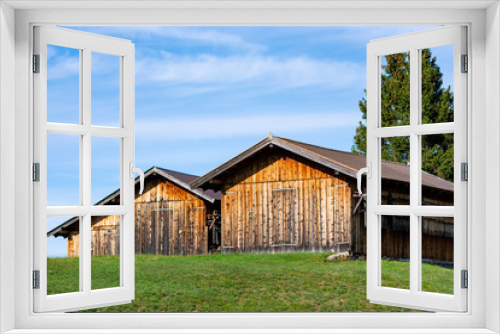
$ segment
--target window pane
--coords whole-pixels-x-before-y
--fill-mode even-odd
[[[63,123],[80,124],[80,50],[59,46],[47,45],[47,122]]]
[[[422,291],[450,294],[453,294],[454,282],[454,217],[421,217],[422,235],[422,280]]]
[[[92,52],[91,59],[92,64],[91,73],[91,80],[92,84],[91,91],[91,121],[92,125],[119,127],[120,125],[120,57],[118,56]]]
[[[382,159],[381,166],[381,204],[386,205],[410,205],[410,189],[409,185],[410,179],[410,141],[409,137],[388,137],[386,138],[381,138],[381,155]]]
[[[385,287],[390,287],[404,289],[410,289],[410,265],[409,261],[410,255],[410,220],[408,216],[381,216],[381,253],[382,257],[381,270],[381,285]]]
[[[112,193],[120,189],[120,158],[121,148],[120,146],[121,138],[104,137],[92,137],[91,150],[92,167],[91,174],[91,201],[93,205],[97,203]],[[116,201],[108,204],[119,205],[119,195]]]
[[[409,63],[410,59],[409,52],[400,53],[383,56],[381,58],[381,126],[386,127],[401,126],[410,124],[410,78]]]
[[[422,205],[454,206],[454,134],[438,134],[436,135],[423,135],[421,140],[422,144]]]
[[[120,216],[93,216],[91,223],[91,252],[92,256],[91,265],[91,287],[93,290],[107,288],[120,287]]]
[[[80,291],[79,274],[79,217],[47,217],[47,232],[51,235],[47,237],[47,294],[50,295]],[[58,228],[62,223],[67,224],[66,228],[59,230]]]
[[[453,45],[449,45],[426,49],[422,49],[422,98],[421,102],[422,110],[422,124],[450,122],[454,122],[453,98],[454,68],[453,49]]]
[[[80,205],[80,136],[75,135],[57,134],[48,133],[47,136],[47,206],[76,206]]]

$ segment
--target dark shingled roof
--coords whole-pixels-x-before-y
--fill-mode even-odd
[[[188,185],[193,181],[198,178],[199,178],[199,176],[188,174],[183,173],[159,167],[155,167],[158,169],[162,171],[187,184]],[[209,196],[214,198],[216,200],[220,200],[221,198],[221,192],[219,191],[216,192],[210,189],[207,190],[197,189],[198,190]]]
[[[340,172],[355,178],[358,170],[366,166],[366,157],[349,152],[341,151],[301,142],[285,138],[275,137],[272,136],[261,141],[250,148],[191,183],[192,187],[199,187],[208,188],[211,186],[210,181],[258,152],[272,144],[283,149]],[[382,178],[402,182],[409,182],[410,176],[410,166],[405,164],[386,161],[382,161]],[[423,172],[422,175],[422,182],[423,186],[452,192],[454,188],[452,183],[436,176]]]
[[[366,157],[354,153],[330,149],[296,141],[290,139],[275,137],[277,139],[295,146],[299,148],[310,152],[323,158],[344,166],[357,172],[360,169],[366,166]],[[382,161],[382,178],[398,181],[409,182],[410,178],[410,169],[409,165],[394,162]],[[452,183],[436,176],[423,172],[422,175],[422,185],[429,187],[451,191],[455,190]]]

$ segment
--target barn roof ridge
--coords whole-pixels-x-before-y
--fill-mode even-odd
[[[154,165],[154,166],[151,167],[154,168],[160,169],[165,171],[170,172],[181,174],[182,174],[195,177],[199,177],[199,175],[191,174],[182,172],[175,170],[169,169]]]
[[[211,195],[200,189],[194,189],[186,182],[181,180],[173,175],[169,174],[169,172],[189,176],[196,178],[199,176],[184,173],[167,169],[160,167],[154,165],[144,172],[146,178],[155,173],[161,176],[170,181],[175,183],[183,188],[199,197],[208,201],[214,203],[217,198]],[[48,238],[49,237],[54,235],[65,227],[69,226],[77,221],[78,217],[72,217],[59,225],[55,227],[47,233]],[[120,189],[118,189],[113,192],[97,202],[93,205],[104,205],[112,200],[117,197],[120,193]],[[136,177],[134,187],[139,181],[139,177]]]
[[[328,147],[320,145],[308,143],[293,139],[282,137],[275,136],[274,138],[280,139],[284,140],[301,144],[313,146],[324,149],[341,153],[349,154],[355,156],[366,157],[363,155],[352,152],[344,151]]]
[[[199,178],[191,182],[191,186],[198,188],[210,188],[209,182],[219,175],[228,170],[249,157],[272,144],[327,167],[338,171],[351,177],[356,178],[356,174],[358,170],[366,165],[366,156],[360,155],[355,153],[333,149],[286,138],[273,136],[265,138],[236,156],[215,168]],[[410,168],[407,164],[383,160],[383,164],[389,169],[382,178],[402,182],[409,182],[409,176],[403,168]],[[441,189],[448,191],[453,191],[453,183],[431,174],[424,172],[425,178],[421,184],[426,187]],[[344,156],[344,161],[339,157]]]
[[[305,147],[297,147],[301,150],[309,152],[314,155],[320,157],[321,159],[325,159],[334,163],[342,166],[357,173],[356,169],[352,167],[337,161],[329,158],[310,150],[303,148]],[[293,144],[301,144],[321,148],[326,150],[333,151],[341,153],[348,153],[349,155],[349,152],[337,150],[311,144],[300,142],[285,138],[277,138],[278,140],[282,140],[286,142],[291,145],[298,146]],[[364,157],[360,155],[355,155],[353,156],[360,157]]]
[[[276,138],[305,145],[313,146],[316,147],[331,151],[334,151],[342,154],[351,155],[355,157],[359,157],[366,158],[366,155],[362,155],[354,152],[344,151],[324,146],[302,142],[297,140],[281,137],[274,137]],[[410,164],[407,164],[399,162],[387,160],[383,160],[384,163],[388,163],[393,164],[404,166],[408,166]],[[438,176],[433,175],[428,173],[424,171],[421,171],[431,176],[439,178]],[[441,178],[439,179],[441,179],[447,182],[450,182]]]
[[[329,159],[314,152],[307,150],[292,143],[287,141],[287,139],[273,136],[272,138],[270,136],[263,139],[249,148],[197,179],[191,182],[191,186],[197,188],[209,188],[202,185],[204,185],[216,176],[229,169],[235,165],[270,145],[274,145],[325,166],[339,171],[352,177],[356,177],[357,170],[353,168],[333,160]],[[313,146],[315,145],[307,144]]]
[[[279,137],[274,138],[279,138],[283,140],[297,143],[303,145],[310,146],[323,149],[330,151],[336,152],[342,154],[349,155],[353,157],[357,157],[366,159],[366,156],[358,154],[351,152],[334,149],[328,148],[323,146],[307,143],[306,143],[291,139]],[[453,187],[453,183],[438,176],[427,172],[422,170],[421,172],[431,178],[438,180],[447,184]],[[386,160],[382,160],[382,163],[387,166],[388,165],[395,165],[393,166],[408,168],[409,164],[398,162]],[[327,159],[329,158],[319,154],[317,154],[323,158]],[[433,187],[432,186],[425,184],[422,185],[429,187]],[[383,178],[391,179],[390,177],[386,176]],[[335,163],[343,164],[337,161]],[[453,191],[453,189],[445,189],[449,190]],[[346,165],[347,168],[352,168]],[[305,149],[302,146],[301,149]],[[358,171],[355,168],[353,169]],[[394,180],[401,181],[396,179]],[[446,188],[441,188],[444,189]]]

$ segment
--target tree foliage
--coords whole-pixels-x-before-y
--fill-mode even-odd
[[[383,127],[405,126],[410,124],[410,61],[408,53],[399,53],[385,56],[382,63],[381,86],[381,123]],[[451,87],[443,88],[443,76],[437,63],[437,58],[433,57],[430,49],[423,49],[422,54],[422,124],[453,122],[453,94]],[[426,135],[421,137],[422,145],[422,169],[427,172],[453,182],[453,134],[442,134],[438,135]],[[410,142],[409,137],[381,138],[382,159],[395,162],[410,163]],[[366,130],[367,102],[364,96],[359,102],[359,107],[362,114],[362,119],[356,129],[352,151],[362,155],[366,155]]]

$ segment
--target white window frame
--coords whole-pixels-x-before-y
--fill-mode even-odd
[[[466,302],[467,290],[461,287],[461,270],[467,270],[466,228],[467,208],[467,182],[461,180],[460,163],[467,163],[467,132],[466,128],[467,102],[467,73],[461,72],[461,55],[467,55],[466,26],[449,26],[374,40],[367,45],[367,102],[367,163],[370,169],[367,186],[367,295],[371,302],[427,310],[442,310],[464,312],[467,308]],[[454,95],[454,122],[446,123],[422,124],[421,103],[422,50],[445,45],[453,45]],[[454,255],[454,274],[453,295],[422,291],[421,273],[422,255],[421,239],[422,220],[424,216],[454,217],[453,251]],[[421,135],[454,133],[454,206],[428,206],[422,205]],[[380,77],[382,73],[381,60],[384,56],[409,51],[410,63],[410,123],[405,126],[383,127],[381,123],[382,116],[381,99],[382,90]],[[381,286],[382,271],[381,258],[382,243],[381,220],[384,215],[400,215],[409,217],[410,267],[410,289],[400,289]],[[410,139],[410,205],[382,205],[382,176],[381,137],[404,137]]]
[[[36,2],[8,1],[0,4],[0,68],[2,72],[0,91],[2,98],[0,105],[0,180],[13,188],[2,187],[0,201],[1,216],[0,279],[0,331],[16,329],[16,333],[36,333],[38,329],[59,329],[66,333],[85,328],[94,333],[110,330],[133,332],[132,328],[164,329],[167,333],[179,328],[191,329],[195,332],[220,329],[226,332],[242,332],[252,328],[256,331],[289,332],[338,332],[350,328],[349,333],[392,332],[416,332],[411,328],[418,328],[420,332],[447,332],[488,333],[500,331],[500,301],[499,258],[500,230],[497,223],[500,219],[500,175],[498,167],[500,163],[500,137],[498,133],[500,101],[500,13],[497,2],[400,1],[396,2],[371,1],[368,9],[365,2],[338,1],[334,2],[298,1],[292,3],[283,1],[222,3],[217,1],[180,3],[174,2],[121,2],[122,6],[131,6],[135,9],[102,10],[107,6],[121,6],[113,1],[85,2]],[[308,314],[51,314],[33,314],[31,282],[32,208],[31,158],[32,152],[32,77],[30,72],[32,36],[32,26],[37,24],[80,25],[347,25],[400,25],[402,21],[406,25],[466,24],[469,28],[469,100],[468,141],[470,158],[469,217],[468,266],[469,270],[468,313],[404,314],[368,313]],[[486,264],[485,257],[487,253],[494,255]],[[15,189],[15,200],[9,200],[12,190]],[[14,218],[14,226],[4,219]],[[15,11],[10,6],[26,8]],[[486,173],[491,174],[486,182]]]
[[[33,184],[34,198],[33,228],[34,232],[34,269],[39,271],[39,288],[34,290],[34,312],[72,311],[128,303],[134,299],[135,281],[134,243],[135,238],[134,181],[133,173],[134,163],[134,97],[135,87],[134,82],[135,48],[131,41],[58,27],[36,26],[34,30],[34,53],[39,55],[39,73],[33,74],[34,94],[34,148],[34,162],[39,163],[39,181]],[[79,50],[80,57],[80,85],[79,89],[80,101],[80,120],[78,124],[70,124],[47,122],[47,45],[55,45]],[[47,217],[65,217],[79,216],[80,251],[79,264],[79,290],[76,292],[47,295]],[[47,206],[47,137],[48,133],[78,136],[80,147],[79,172],[80,185],[79,206]],[[100,215],[120,215],[120,285],[116,287],[93,290],[91,285],[91,218]],[[92,126],[91,117],[91,62],[92,52],[117,56],[120,63],[120,84],[119,127]],[[92,168],[91,155],[92,139],[99,137],[115,138],[119,140],[120,170],[120,205],[93,206],[91,202],[91,172]]]

